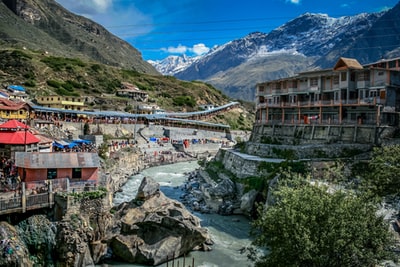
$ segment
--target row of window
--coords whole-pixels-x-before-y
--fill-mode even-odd
[[[379,97],[381,99],[385,99],[386,95],[386,91],[384,90],[359,90],[359,98],[362,99]],[[260,95],[259,99],[259,103],[278,104],[279,104],[281,100],[281,96],[274,96],[266,98]],[[314,101],[320,101],[322,98],[322,94],[318,93],[313,93],[315,94],[310,94],[311,100]],[[288,102],[291,103],[295,103],[299,100],[299,96],[294,94],[288,96]],[[341,98],[341,95],[339,91],[333,93],[333,100],[336,101],[340,101],[343,96]]]
[[[299,84],[307,84],[309,79],[309,85],[312,87],[318,86],[319,84],[320,77],[311,77],[297,80],[282,81],[276,82],[271,82],[271,88],[277,90],[284,88],[298,88]],[[350,81],[370,81],[370,71],[366,71],[357,73],[357,80],[355,73],[351,73],[350,77]],[[324,80],[330,80],[332,77],[332,84],[337,85],[339,84],[339,77],[341,82],[347,81],[347,72],[343,72],[338,76],[326,76]],[[267,89],[267,86],[259,85],[257,91],[262,92]],[[378,71],[377,74],[379,76],[383,76],[385,71]]]
[[[56,98],[50,97],[46,97],[48,98],[41,97],[40,100],[41,101],[61,101],[61,98],[59,97],[58,96],[56,100],[54,99]],[[77,99],[73,98],[71,98],[71,101],[69,97],[67,97],[63,100],[65,101],[80,102],[82,102],[82,99],[78,98]]]
[[[82,169],[80,168],[73,168],[72,171],[72,179],[81,179],[82,177]],[[57,174],[57,169],[51,168],[52,169],[47,169],[47,179],[56,179],[58,177]]]

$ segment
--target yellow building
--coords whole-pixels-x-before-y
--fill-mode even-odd
[[[65,96],[51,95],[49,96],[38,96],[36,99],[37,103],[42,106],[45,107],[61,109],[70,110],[84,111],[86,108],[84,103],[84,99],[82,97],[70,96]]]
[[[30,105],[28,103],[20,101],[21,102],[15,102],[11,100],[3,98],[0,98],[0,118],[8,120],[9,119],[26,120],[32,109]]]

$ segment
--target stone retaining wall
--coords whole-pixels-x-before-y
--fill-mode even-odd
[[[379,144],[382,142],[382,138],[394,131],[394,127],[384,126],[379,127],[371,125],[332,125],[326,124],[322,125],[316,124],[314,125],[254,125],[251,140],[252,142],[263,143],[297,144],[346,143],[373,144]]]

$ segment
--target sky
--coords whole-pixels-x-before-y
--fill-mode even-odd
[[[378,12],[389,9],[396,5],[400,0],[352,0],[348,1],[340,0],[247,0],[241,1],[223,0],[80,0],[55,0],[71,12],[84,16],[100,24],[113,34],[126,41],[141,52],[144,60],[161,60],[170,55],[183,55],[194,56],[204,54],[214,47],[244,37],[251,32],[260,32],[267,33],[289,21],[305,13],[319,13],[328,15],[335,18],[343,16],[349,16],[364,13]]]

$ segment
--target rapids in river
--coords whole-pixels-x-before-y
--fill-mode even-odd
[[[192,264],[194,259],[194,267],[240,267],[253,266],[252,262],[248,261],[245,254],[240,253],[241,249],[248,246],[251,242],[249,235],[250,226],[249,220],[242,216],[223,216],[216,214],[204,214],[192,212],[201,219],[201,225],[209,230],[213,241],[212,251],[206,252],[195,251],[186,256],[185,259],[182,257],[174,261],[174,266],[179,266],[184,267],[183,263],[185,262],[185,267],[189,266],[193,267]],[[147,176],[152,178],[160,184],[161,190],[167,197],[180,201],[180,197],[184,192],[179,187],[186,181],[188,174],[196,170],[199,166],[195,160],[191,162],[185,162],[149,168],[144,170],[140,173],[131,177],[123,187],[121,192],[116,193],[114,200],[114,205],[132,200],[136,195],[139,186],[143,177]],[[139,265],[113,262],[108,266],[130,267],[141,267],[145,265]],[[166,267],[167,263],[158,266]],[[168,266],[172,266],[172,262],[168,262]]]

